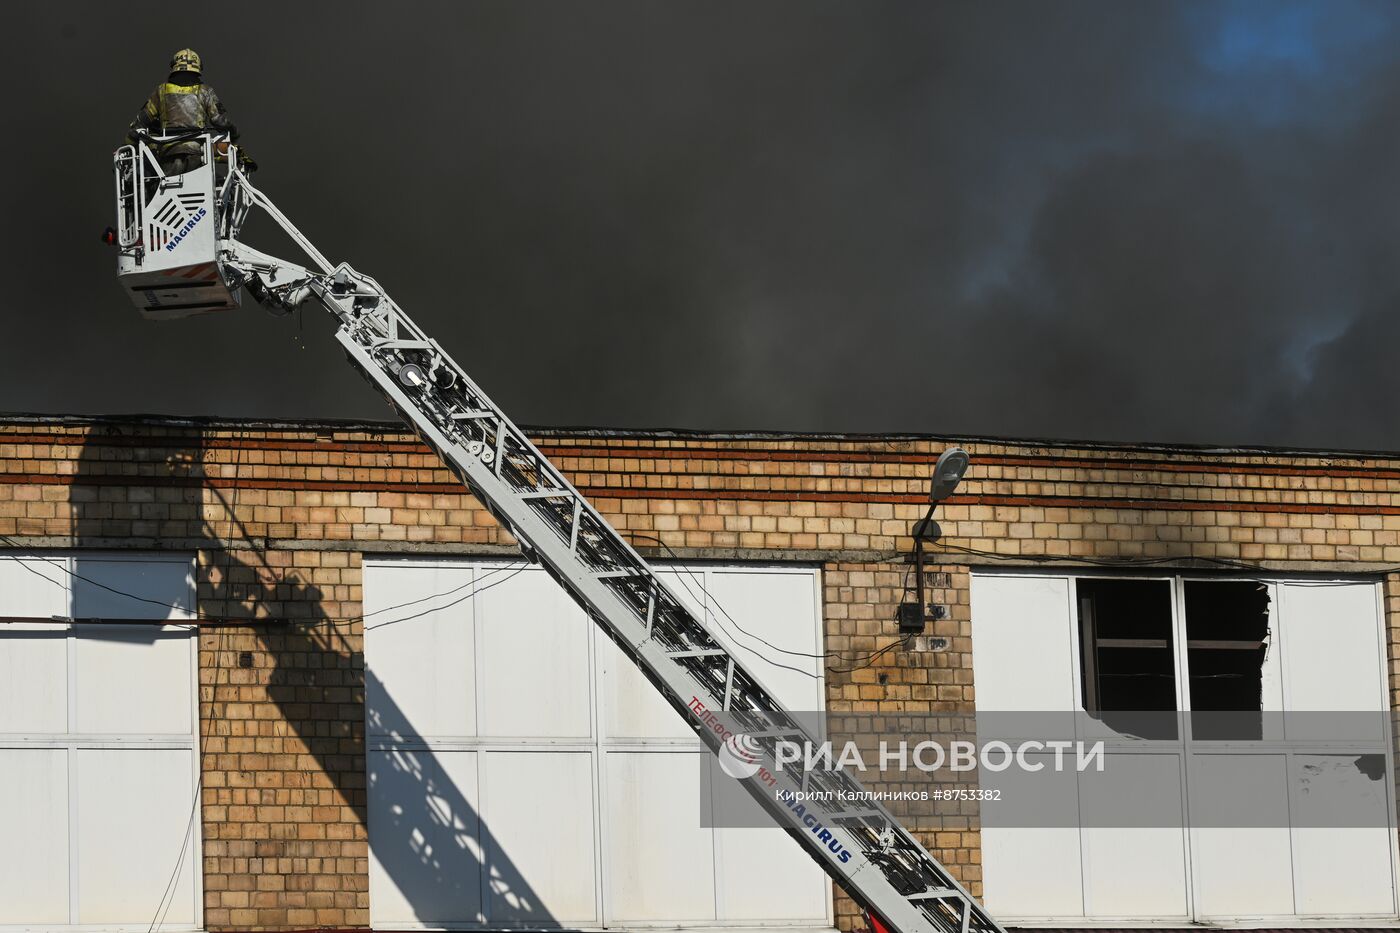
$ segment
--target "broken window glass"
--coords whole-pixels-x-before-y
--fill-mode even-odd
[[[1262,739],[1263,669],[1269,646],[1270,599],[1267,586],[1253,581],[1188,581],[1184,585],[1188,680],[1193,738],[1211,740]]]
[[[1172,636],[1172,587],[1168,581],[1080,579],[1077,583],[1081,645],[1083,708],[1117,732],[1152,739],[1176,739],[1176,683]]]

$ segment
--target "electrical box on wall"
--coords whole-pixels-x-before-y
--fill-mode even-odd
[[[947,618],[949,608],[944,604],[931,603],[924,607],[912,602],[905,602],[898,607],[897,620],[899,633],[903,635],[916,635],[924,633],[926,621],[937,621]]]
[[[906,602],[898,607],[897,621],[899,633],[904,635],[915,634],[920,634],[924,631],[925,621],[923,607],[916,603]]]

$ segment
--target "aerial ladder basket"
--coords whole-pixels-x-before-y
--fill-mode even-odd
[[[410,319],[375,280],[342,263],[333,266],[247,177],[224,134],[204,133],[204,165],[177,177],[164,175],[145,140],[116,152],[118,278],[143,316],[164,319],[236,307],[242,286],[270,311],[285,313],[312,299],[338,321],[335,337],[351,361],[504,527],[621,649],[714,754],[741,730],[759,772],[739,782],[761,808],[866,910],[876,933],[1005,933],[958,882],[859,782],[824,755],[778,766],[779,741],[821,744],[740,662],[721,638],[659,579],[650,566],[532,443],[441,346]],[[306,255],[302,264],[262,253],[239,240],[242,225],[254,207],[268,214]],[[783,803],[799,793],[807,798],[803,808]]]
[[[217,263],[216,204],[221,195],[219,177],[226,183],[230,141],[226,134],[199,131],[179,134],[143,134],[133,143],[120,147],[113,156],[118,224],[107,236],[119,248],[118,279],[144,317],[160,321],[240,307],[239,293],[221,274]],[[196,142],[202,149],[202,164],[181,174],[166,174],[155,152],[163,146],[181,142]]]

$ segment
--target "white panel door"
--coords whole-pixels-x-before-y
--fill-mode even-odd
[[[1088,917],[1134,920],[1185,919],[1188,915],[1185,834],[1179,827],[1093,827],[1084,830],[1083,836],[1086,907]]]
[[[0,922],[66,925],[70,914],[68,755],[67,749],[41,748],[21,749],[0,747],[0,858]]]
[[[1040,766],[1040,770],[1026,776],[1008,790],[1008,794],[1034,794],[1033,799],[1048,812],[1062,814],[1062,825],[1039,827],[1011,827],[983,824],[981,836],[986,908],[998,920],[1082,917],[1085,911],[1079,820],[1079,799],[1077,775],[1069,771],[1054,771],[1052,754],[1027,755],[1031,767]]]
[[[1205,824],[1191,829],[1197,915],[1205,919],[1282,916],[1294,914],[1294,879],[1290,837],[1287,757],[1283,755],[1243,755],[1217,754],[1199,756],[1193,760],[1191,801],[1193,818]],[[1230,825],[1231,814],[1239,815],[1236,821],[1246,825]]]
[[[750,815],[740,818],[751,828],[731,827],[715,830],[716,889],[719,921],[789,921],[806,918],[814,924],[822,923],[831,897],[831,884],[808,858],[792,858],[792,841],[786,834],[766,827],[758,805],[745,795],[730,795],[725,805],[731,808],[739,798]]]
[[[1295,792],[1292,799],[1298,825],[1293,826],[1293,849],[1297,875],[1296,897],[1298,913],[1309,916],[1392,916],[1397,912],[1393,878],[1393,831],[1388,823],[1387,785],[1380,774],[1369,773],[1357,755],[1296,755],[1292,763]],[[1368,815],[1357,826],[1326,826],[1326,817],[1313,812],[1338,799],[1348,799],[1350,806]]]
[[[127,923],[148,917],[160,902],[170,878],[193,822],[192,749],[80,749],[76,754],[78,923]],[[175,925],[194,925],[200,918],[195,915],[194,876],[201,861],[187,854],[177,875],[167,921]]]
[[[1368,711],[1378,714],[1388,709],[1382,662],[1385,654],[1377,618],[1377,591],[1374,583],[1349,584],[1279,584],[1285,708],[1291,712]],[[1345,719],[1327,718],[1328,735],[1319,738],[1338,738],[1335,729]],[[1362,733],[1347,738],[1375,739],[1375,735]],[[1357,725],[1375,726],[1380,720],[1364,720]]]
[[[971,582],[974,682],[977,711],[1029,711],[1064,712],[1076,709],[1074,624],[1071,618],[1071,581],[1063,577],[1025,577],[974,575]]]
[[[195,676],[188,627],[77,625],[74,643],[74,731],[81,733],[189,735],[193,730],[190,686]],[[193,561],[186,556],[163,557],[77,557],[73,559],[73,617],[78,618],[179,620],[193,618]]]
[[[1181,759],[1178,754],[1140,754],[1111,749],[1103,773],[1091,770],[1079,774],[1081,812],[1087,825],[1082,832],[1086,915],[1095,918],[1130,919],[1183,919],[1189,916],[1187,838],[1184,809],[1184,790],[1180,779]],[[1151,789],[1152,799],[1133,801],[1122,789],[1135,786]],[[1134,825],[1135,809],[1140,808],[1143,825]],[[1104,793],[1096,793],[1098,783],[1104,782]]]
[[[77,556],[73,560],[73,617],[78,618],[130,619],[188,619],[194,616],[193,562],[187,556],[153,557],[104,556],[100,557]]]
[[[71,576],[67,557],[15,556],[0,556],[0,597],[3,601],[3,614],[9,616],[36,617],[40,619],[69,616]]]
[[[475,657],[474,589],[478,572],[474,567],[444,563],[366,565],[364,587],[367,731],[370,736],[474,736],[477,731],[474,681]]]
[[[679,716],[541,569],[496,561],[370,559],[365,571],[371,922],[377,927],[711,925],[830,926],[831,884],[785,833],[766,830],[719,830],[700,826],[706,753]],[[762,647],[761,638],[792,652],[777,659],[799,671],[759,670],[794,707],[821,708],[820,611],[815,569],[724,567],[666,569],[661,576],[692,611],[701,614],[708,599],[730,642]]]
[[[815,626],[793,627],[792,618],[815,618],[819,615],[814,577],[810,571],[752,570],[713,568],[705,573],[709,625],[734,653],[786,708],[793,711],[815,711],[822,708],[822,681],[821,634]]]
[[[475,601],[479,648],[485,663],[478,668],[479,717],[483,736],[587,739],[591,736],[590,667],[591,621],[543,569],[528,568],[483,591]]]
[[[367,756],[368,831],[370,838],[370,894],[374,925],[392,927],[485,921],[482,911],[482,867],[484,858],[478,809],[477,751],[396,748],[392,750],[370,750]]]
[[[182,626],[53,623],[42,621],[0,626],[0,824],[0,926],[146,926],[165,897],[164,927],[177,930],[197,928],[202,919],[199,821],[197,817],[197,735],[193,628]],[[0,557],[0,615],[40,619],[73,618],[180,620],[193,616],[193,559],[179,555],[75,555],[53,554]]]
[[[36,622],[8,624],[0,628],[0,733],[61,733],[67,731],[67,625]],[[66,617],[69,613],[69,576],[66,572],[66,558],[49,559],[0,557],[0,615],[41,619]]]
[[[488,912],[491,922],[537,926],[541,924],[598,925],[599,918],[593,771],[593,756],[587,752],[529,751],[495,751],[484,753],[482,779],[486,802],[482,818],[486,827]]]
[[[104,624],[76,626],[74,653],[74,723],[76,732],[94,734],[138,734],[189,735],[193,730],[190,690],[194,674],[189,631],[149,626],[119,626]]]
[[[37,734],[60,734],[67,732],[69,715],[67,690],[68,680],[69,626],[61,624],[19,623],[0,626],[0,733]],[[5,598],[0,590],[0,601]]]
[[[1375,744],[1379,753],[1387,737],[1380,713],[1388,708],[1384,662],[1385,646],[1378,620],[1377,586],[1373,583],[1313,585],[1291,584],[1279,585],[1285,704],[1294,717],[1289,720],[1290,738],[1355,741]],[[1292,829],[1297,911],[1304,916],[1393,916],[1396,912],[1393,814],[1383,773],[1370,774],[1358,754],[1295,756],[1292,761],[1294,825]],[[1365,825],[1329,826],[1318,810],[1343,797],[1358,811],[1372,813]],[[1298,713],[1331,711],[1352,714],[1299,721]]]
[[[1073,623],[1071,619],[1070,580],[1064,577],[1026,577],[974,575],[971,582],[974,681],[977,712],[1063,712],[1073,710],[1076,704]],[[1084,889],[1079,826],[1007,827],[989,825],[982,828],[982,852],[987,908],[998,918],[1068,918],[1084,916]],[[1046,768],[1017,780],[1059,813],[1078,813],[1079,804],[1076,775]]]
[[[617,923],[693,923],[716,920],[713,832],[699,825],[702,784],[701,751],[611,752],[605,754],[607,832],[605,854],[610,873],[607,910],[610,920]]]

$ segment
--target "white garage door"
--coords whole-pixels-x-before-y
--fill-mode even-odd
[[[163,929],[197,929],[201,921],[198,820],[192,820],[197,775],[195,646],[191,626],[96,625],[38,622],[0,624],[0,925],[61,928],[80,925],[108,930],[147,929],[161,904],[169,904]],[[55,555],[0,556],[0,616],[34,618],[191,619],[194,595],[191,558]]]
[[[973,656],[977,711],[1097,711],[1106,727],[1114,710],[1257,711],[1259,735],[1154,737],[1103,732],[1115,775],[1136,774],[1136,787],[1153,789],[1154,806],[1175,806],[1174,819],[1141,826],[1095,818],[1097,775],[1068,773],[1037,785],[1059,812],[1077,814],[1080,826],[984,826],[982,836],[986,906],[1005,922],[1223,922],[1393,919],[1397,911],[1397,861],[1393,785],[1379,773],[1362,775],[1366,759],[1391,761],[1381,715],[1388,706],[1378,586],[1366,581],[1269,582],[1171,577],[1095,579],[1086,576],[977,574],[972,578]],[[1340,827],[1309,817],[1308,808],[1332,794],[1349,795],[1372,809],[1364,820]],[[1349,716],[1324,720],[1329,729],[1356,724],[1358,734],[1297,735],[1301,718],[1281,725],[1278,713],[1346,712]],[[1288,729],[1290,744],[1270,743],[1270,730]],[[1241,827],[1229,823],[1245,812],[1257,814]],[[1095,706],[1095,693],[1117,701]],[[1243,595],[1253,614],[1237,608]],[[1314,754],[1303,743],[1319,738]],[[1189,716],[1181,728],[1196,730]]]
[[[597,927],[782,925],[829,928],[831,922],[830,883],[787,836],[773,829],[702,829],[700,815],[703,746],[633,667],[541,569],[492,562],[366,560],[365,581],[371,921],[378,928],[446,928],[491,925]],[[666,572],[663,579],[697,611],[708,595],[743,629],[791,651],[816,654],[820,643],[819,581],[816,569],[725,567]],[[741,648],[746,663],[793,709],[821,709],[822,667],[817,659],[782,657],[786,671]],[[772,654],[753,638],[735,630],[730,641]]]

